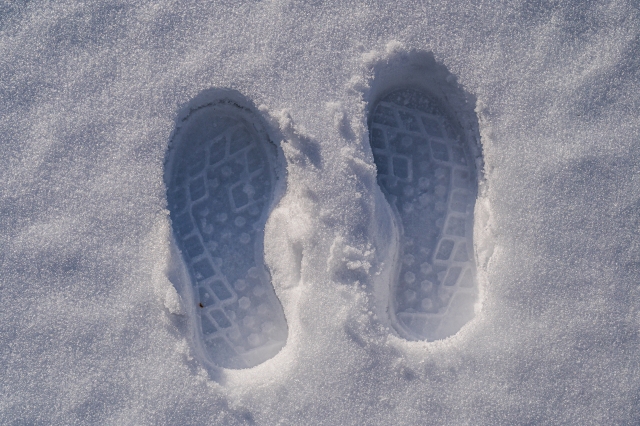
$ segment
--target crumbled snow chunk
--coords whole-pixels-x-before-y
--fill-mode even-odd
[[[181,299],[176,290],[173,286],[168,286],[164,300],[164,305],[167,310],[172,314],[179,315],[184,315],[185,312],[182,303]]]

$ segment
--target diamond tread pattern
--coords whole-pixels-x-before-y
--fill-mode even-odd
[[[227,368],[243,368],[255,366],[274,356],[285,345],[287,329],[282,308],[275,294],[263,261],[262,240],[264,226],[275,183],[274,171],[267,150],[271,148],[265,134],[261,135],[240,113],[234,114],[230,105],[225,113],[210,107],[196,111],[188,118],[176,153],[168,193],[169,206],[174,232],[191,276],[199,334],[203,348],[214,364]]]
[[[402,227],[399,262],[396,281],[391,288],[391,302],[392,320],[402,335],[411,339],[432,341],[445,338],[454,334],[473,317],[473,306],[477,298],[477,289],[472,251],[472,235],[473,211],[477,186],[473,165],[462,141],[447,117],[430,97],[419,91],[408,89],[394,92],[383,98],[375,107],[370,126],[370,141],[378,174],[378,183],[397,216]]]

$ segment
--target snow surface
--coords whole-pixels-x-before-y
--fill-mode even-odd
[[[640,12],[637,2],[525,2],[400,1],[388,2],[124,2],[7,2],[0,8],[0,138],[3,154],[0,161],[0,424],[21,424],[631,424],[640,423],[640,269],[638,228],[640,221]],[[214,88],[233,88],[251,101],[279,135],[287,169],[286,190],[266,222],[263,254],[288,325],[287,343],[276,356],[252,369],[205,369],[190,341],[189,311],[170,278],[176,260],[164,180],[164,158],[180,112],[202,92]],[[381,277],[396,246],[384,215],[384,197],[379,187],[366,125],[378,67],[414,51],[431,53],[475,103],[484,165],[474,217],[474,243],[481,303],[473,320],[450,338],[433,342],[405,341],[380,317]]]

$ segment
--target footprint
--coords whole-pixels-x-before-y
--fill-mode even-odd
[[[411,340],[439,340],[453,335],[474,316],[474,306],[478,295],[472,238],[473,214],[477,188],[475,164],[469,152],[464,132],[438,98],[418,87],[399,89],[386,94],[374,105],[370,119],[370,142],[377,170],[378,182],[400,225],[400,252],[390,292],[390,309],[391,321],[400,335]]]
[[[192,300],[197,348],[208,362],[220,367],[237,369],[255,366],[273,357],[285,344],[288,331],[282,307],[272,287],[269,273],[264,264],[263,247],[264,226],[271,207],[276,186],[285,184],[275,176],[276,147],[270,142],[263,122],[250,102],[236,92],[221,90],[215,91],[212,99],[198,105],[183,119],[172,140],[167,160],[166,178],[168,202],[174,235],[190,278],[189,296]]]

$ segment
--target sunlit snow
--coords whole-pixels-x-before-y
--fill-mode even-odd
[[[0,415],[1,424],[350,424],[640,424],[640,8],[637,2],[460,1],[302,2],[285,1],[157,2],[8,2],[0,8]]]

